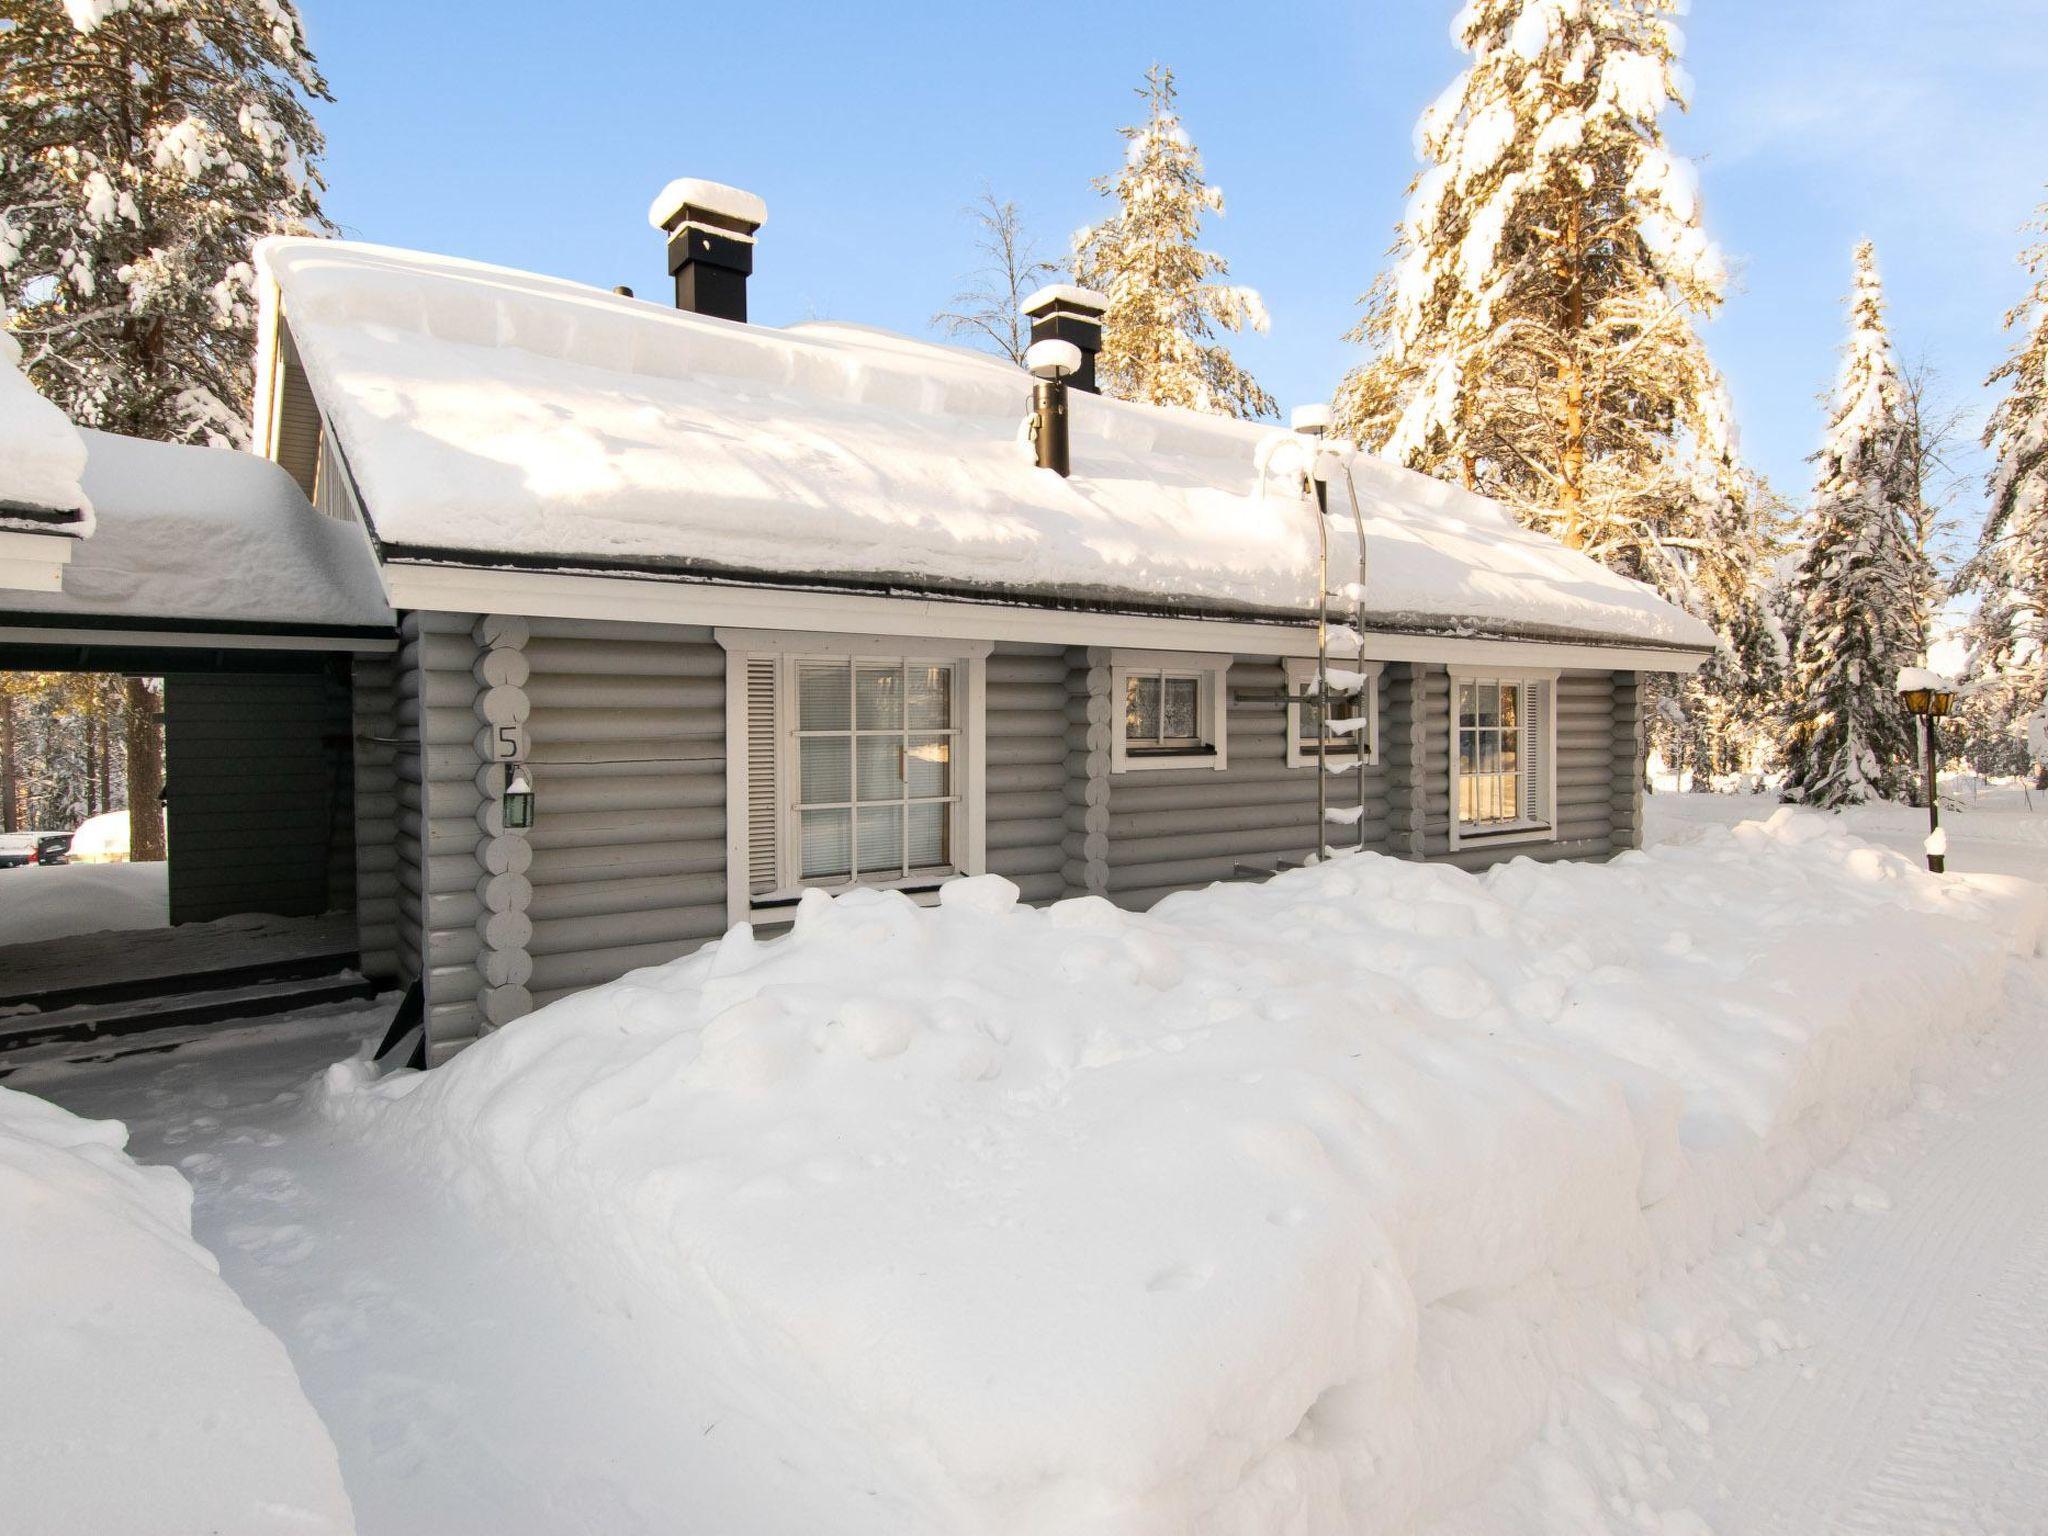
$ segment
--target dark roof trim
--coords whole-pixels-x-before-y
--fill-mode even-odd
[[[49,612],[0,611],[0,644],[13,639],[6,631],[23,629],[104,631],[116,636],[126,633],[158,633],[237,636],[260,638],[389,641],[397,635],[396,626],[319,625],[255,620],[201,619]]]
[[[33,523],[38,525],[37,531],[69,537],[80,537],[72,530],[83,523],[85,513],[80,509],[57,509],[19,502],[0,500],[0,521]]]
[[[1310,627],[1314,620],[1305,613],[1164,601],[1149,603],[1122,594],[1057,594],[963,583],[943,584],[910,574],[862,579],[828,574],[797,574],[729,568],[681,558],[666,561],[617,559],[591,556],[558,557],[386,543],[379,552],[388,563],[577,576],[620,576],[688,585],[738,586],[760,589],[789,588],[898,599],[988,604],[1063,612],[1269,624],[1278,627]],[[1693,656],[1708,654],[1709,648],[1550,626],[1447,621],[1437,616],[1382,615],[1366,624],[1369,632],[1575,644]]]

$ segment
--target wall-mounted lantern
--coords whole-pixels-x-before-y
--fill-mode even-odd
[[[535,797],[532,781],[523,762],[509,766],[502,802],[503,825],[509,831],[525,831],[534,825]]]

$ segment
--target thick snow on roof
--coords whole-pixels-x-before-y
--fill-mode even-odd
[[[58,406],[41,396],[20,371],[21,351],[16,339],[0,327],[0,530],[52,531],[53,522],[65,532],[89,531],[92,507],[79,481],[87,455],[80,433]],[[31,514],[72,514],[59,520]]]
[[[0,604],[10,611],[340,626],[385,626],[394,623],[363,529],[316,512],[283,468],[263,458],[227,449],[170,445],[88,430],[81,433],[87,454],[83,483],[98,514],[96,529],[77,546],[58,593],[7,593]]]
[[[1072,401],[1073,477],[1036,469],[1024,432],[1029,382],[1018,369],[984,355],[836,322],[773,329],[709,319],[556,279],[411,252],[338,242],[280,238],[259,251],[279,288],[301,359],[338,435],[381,541],[483,562],[506,555],[550,565],[616,561],[726,574],[819,578],[1000,594],[1099,599],[1139,607],[1305,614],[1316,593],[1316,522],[1303,497],[1261,471],[1277,428],[1079,395]],[[1646,589],[1521,528],[1497,505],[1373,459],[1356,464],[1371,561],[1368,604],[1374,624],[1541,630],[1705,648],[1708,630]],[[1333,519],[1332,576],[1347,580],[1356,565],[1348,515]]]

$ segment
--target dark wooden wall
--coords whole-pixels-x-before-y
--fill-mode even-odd
[[[170,845],[169,904],[173,924],[252,912],[301,917],[353,907],[355,878],[350,694],[346,673],[319,661],[317,670],[167,675],[165,680],[167,819]]]

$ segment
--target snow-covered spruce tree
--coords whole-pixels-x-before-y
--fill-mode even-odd
[[[1256,290],[1213,281],[1229,275],[1225,259],[1196,245],[1205,213],[1223,213],[1222,192],[1206,184],[1201,157],[1176,113],[1172,71],[1155,64],[1138,93],[1149,106],[1146,122],[1118,130],[1128,143],[1124,166],[1114,175],[1096,180],[1096,190],[1118,203],[1113,216],[1076,234],[1073,267],[1076,282],[1103,292],[1109,300],[1097,370],[1103,392],[1115,397],[1249,418],[1273,415],[1278,410],[1272,398],[1213,337],[1216,330],[1267,329],[1267,314]]]
[[[1726,268],[1702,230],[1695,172],[1666,148],[1659,117],[1683,101],[1676,0],[1469,0],[1452,26],[1471,61],[1417,126],[1423,159],[1387,270],[1373,287],[1353,338],[1373,345],[1373,359],[1347,378],[1337,400],[1340,429],[1377,452],[1505,502],[1527,524],[1655,587],[1715,625],[1725,644],[1717,663],[1680,689],[1685,720],[1714,719],[1713,766],[1724,771],[1753,756],[1767,707],[1754,681],[1776,634],[1760,592],[1775,554],[1761,487],[1740,468],[1726,392],[1693,325],[1720,304]],[[1677,719],[1664,709],[1652,734]]]
[[[251,247],[265,233],[323,227],[314,162],[323,145],[307,102],[329,99],[292,0],[0,0],[0,291],[24,349],[24,370],[40,390],[83,424],[158,439],[240,444],[246,433],[255,308]]]
[[[1987,382],[2005,390],[1987,422],[1984,441],[1995,457],[1989,480],[1990,502],[1978,546],[1963,572],[1961,585],[1979,595],[1978,619],[1971,634],[1974,670],[1987,677],[1996,674],[2022,718],[2038,707],[2048,687],[2048,239],[2027,249],[2021,260],[2033,278],[2027,298],[2006,316],[2005,325],[2017,335],[2012,352]],[[2048,205],[2044,205],[2034,227],[2048,234]]]
[[[1786,717],[1787,798],[1828,807],[1907,795],[1912,789],[1917,730],[1895,694],[1898,672],[1924,662],[1934,582],[1921,540],[1931,520],[1925,509],[1919,421],[1890,339],[1873,247],[1866,240],[1856,248],[1849,338],[1817,467],[1808,546],[1795,579],[1800,621]]]

